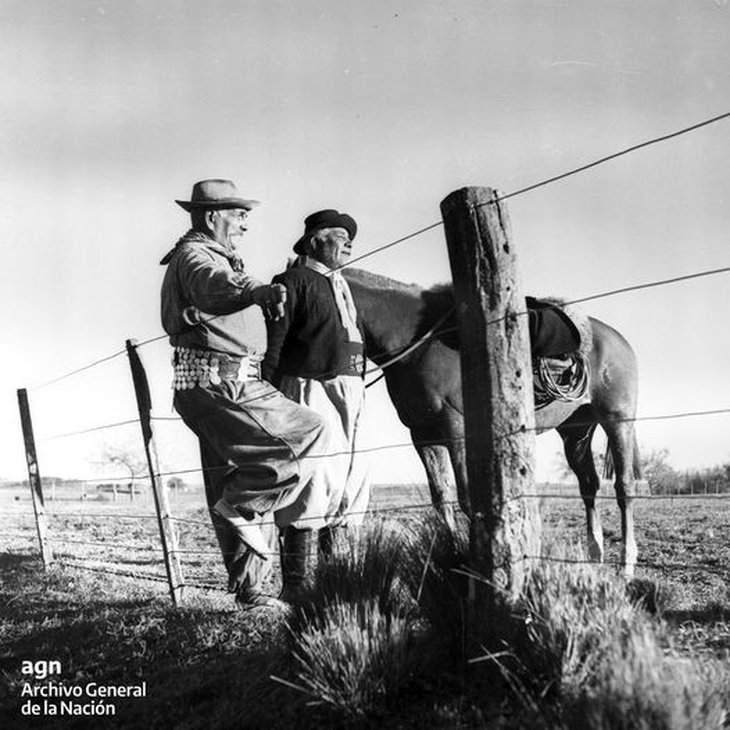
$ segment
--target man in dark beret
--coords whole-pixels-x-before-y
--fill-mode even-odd
[[[272,280],[286,287],[287,295],[282,318],[267,321],[268,345],[265,360],[265,376],[293,400],[314,410],[328,422],[340,437],[339,455],[331,460],[337,469],[331,473],[329,508],[326,528],[319,531],[320,555],[331,552],[334,528],[361,525],[368,506],[370,487],[367,463],[357,449],[358,431],[363,417],[365,357],[362,332],[355,305],[347,283],[338,270],[350,257],[358,226],[351,216],[333,209],[325,209],[309,215],[304,222],[304,231],[293,247],[299,259],[286,271]],[[283,551],[289,562],[285,570],[292,578],[288,584],[293,586],[304,578],[312,531],[289,526],[283,533]]]

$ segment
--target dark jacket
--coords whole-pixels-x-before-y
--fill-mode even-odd
[[[347,331],[342,323],[330,282],[326,276],[304,266],[291,268],[274,278],[273,282],[285,284],[287,292],[284,317],[275,321],[267,321],[268,346],[264,361],[264,377],[277,386],[283,374],[311,379],[324,380],[340,375],[364,375],[363,343],[349,342]],[[362,335],[362,326],[358,316],[358,328]]]

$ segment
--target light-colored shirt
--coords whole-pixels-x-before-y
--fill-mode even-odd
[[[266,331],[263,315],[259,307],[251,307],[253,290],[262,285],[260,281],[246,274],[240,258],[203,233],[190,230],[160,262],[167,265],[161,295],[161,313],[163,327],[170,337],[170,343],[174,346],[204,349],[239,357],[246,355],[262,356],[266,348]]]

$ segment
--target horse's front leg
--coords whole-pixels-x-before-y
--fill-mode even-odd
[[[447,447],[441,444],[422,443],[430,439],[423,437],[419,437],[418,433],[412,431],[412,436],[415,447],[425,468],[433,506],[443,518],[453,533],[456,529],[453,501],[454,491]]]
[[[621,516],[622,542],[621,562],[625,577],[633,578],[638,555],[638,551],[635,537],[634,518],[634,484],[633,471],[634,427],[632,422],[621,422],[609,420],[602,425],[606,432],[614,463],[616,476],[615,481],[615,493]]]
[[[587,409],[579,409],[565,424],[557,429],[563,441],[564,451],[568,464],[576,475],[586,514],[588,553],[590,560],[601,563],[604,557],[603,536],[601,521],[596,502],[596,495],[600,486],[600,480],[596,471],[591,446],[592,437],[596,426],[592,423],[587,423],[589,414]],[[571,420],[578,422],[573,426],[569,425]]]

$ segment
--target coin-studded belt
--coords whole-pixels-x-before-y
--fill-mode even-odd
[[[211,351],[192,348],[176,347],[173,356],[174,375],[173,386],[174,390],[180,390],[192,388],[198,385],[204,387],[210,384],[218,384],[224,380],[232,380],[242,382],[261,379],[261,371],[260,360],[249,357],[238,358]]]
[[[350,354],[347,360],[338,371],[336,375],[347,376],[356,376],[363,377],[365,366],[364,357],[362,353],[357,353],[355,354]]]

